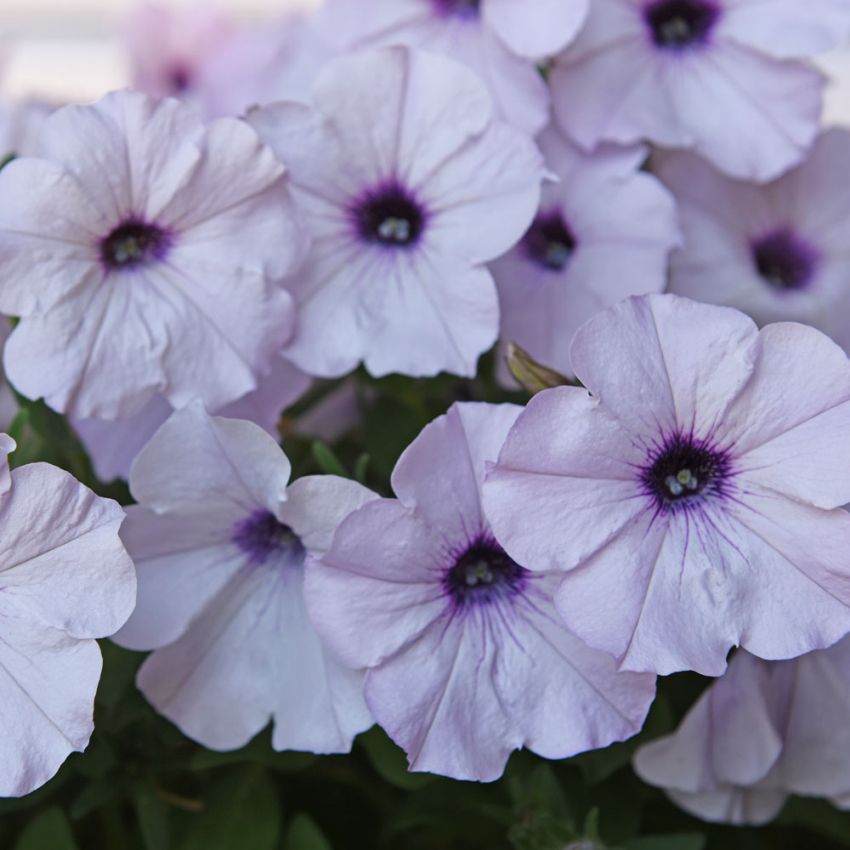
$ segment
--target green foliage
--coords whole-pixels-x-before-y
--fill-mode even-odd
[[[268,728],[237,752],[213,752],[197,746],[151,709],[133,683],[144,656],[102,640],[104,670],[96,701],[96,731],[86,754],[71,756],[52,782],[24,799],[0,800],[0,850],[568,850],[837,850],[850,847],[850,816],[821,801],[794,799],[776,824],[760,829],[734,829],[701,823],[680,811],[659,791],[639,783],[629,764],[638,745],[673,730],[708,682],[697,675],[678,675],[659,680],[659,694],[643,732],[631,741],[561,761],[546,761],[524,751],[513,755],[503,778],[492,784],[463,783],[406,770],[406,757],[379,728],[360,735],[351,754],[334,756],[273,752]],[[474,382],[445,376],[425,381],[356,375],[357,420],[338,441],[315,441],[299,436],[293,422],[335,388],[323,382],[282,420],[285,447],[296,476],[329,473],[353,477],[385,495],[391,495],[390,474],[401,452],[428,422],[459,400],[524,401],[525,395],[502,392],[494,383],[491,359],[487,359]],[[42,459],[64,467],[98,492],[128,504],[131,496],[123,482],[98,482],[76,435],[65,419],[40,403],[20,398],[21,410],[11,429],[19,445],[11,460],[17,466]]]

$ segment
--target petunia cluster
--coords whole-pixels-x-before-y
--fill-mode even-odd
[[[341,754],[375,723],[405,752],[410,769],[483,782],[498,780],[515,749],[559,760],[638,735],[663,677],[683,670],[715,678],[673,734],[639,748],[634,769],[694,815],[735,824],[767,822],[792,794],[821,796],[850,807],[846,713],[850,696],[850,450],[850,204],[839,176],[850,167],[849,131],[819,127],[824,79],[809,60],[850,39],[850,2],[834,0],[331,0],[319,12],[246,27],[208,10],[141,7],[126,28],[135,86],[86,105],[18,104],[0,112],[0,299],[7,398],[2,425],[24,437],[34,411],[66,418],[101,484],[126,479],[127,513],[57,468],[35,463],[9,472],[10,437],[0,438],[0,523],[2,533],[0,686],[6,729],[0,795],[28,794],[89,740],[100,660],[95,637],[147,654],[135,680],[151,707],[210,750],[240,749],[270,724],[273,749]],[[397,385],[420,417],[382,478],[361,453],[352,476],[321,440],[377,446],[396,437],[392,406],[379,401]],[[441,372],[452,376],[437,416],[420,388]],[[544,377],[532,388],[517,361]],[[312,464],[298,440],[314,441]]]

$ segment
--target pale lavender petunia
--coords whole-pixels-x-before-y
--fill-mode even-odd
[[[229,40],[226,46],[208,59],[198,97],[208,115],[241,115],[252,107],[283,100],[308,101],[314,83],[323,67],[339,52],[339,48],[323,37],[315,23],[315,15],[297,13],[275,20],[244,27]]]
[[[304,212],[315,244],[306,264],[290,286],[299,310],[296,334],[284,354],[306,372],[332,378],[353,369],[361,359],[374,376],[395,372],[416,376],[432,375],[442,370],[462,375],[475,375],[477,357],[494,343],[499,326],[496,288],[484,264],[505,252],[522,236],[537,208],[544,171],[539,149],[523,133],[493,118],[490,97],[475,76],[462,65],[440,56],[398,47],[362,52],[334,60],[320,76],[313,93],[313,107],[290,102],[252,111],[248,119],[289,166],[294,194]]]
[[[29,793],[52,777],[71,752],[85,750],[93,730],[94,697],[103,662],[95,639],[111,635],[128,619],[135,600],[134,567],[117,534],[125,513],[115,501],[98,497],[64,471],[44,463],[29,464],[10,472],[6,456],[16,445],[7,435],[0,435],[0,590],[0,617],[3,623],[3,639],[0,645],[0,722],[4,728],[0,748],[0,796],[18,796]]]
[[[515,248],[490,266],[499,290],[502,343],[517,343],[542,364],[566,374],[570,372],[569,346],[575,332],[590,316],[628,296],[661,291],[665,286],[668,254],[680,239],[672,197],[653,177],[639,170],[646,155],[646,149],[604,146],[591,155],[584,154],[551,126],[538,139],[547,164],[559,182],[544,185],[541,206],[529,230]]]
[[[404,45],[441,53],[466,64],[487,84],[501,117],[531,134],[539,133],[548,121],[549,99],[547,88],[534,63],[558,52],[575,37],[588,14],[589,0],[536,0],[532,4],[521,0],[371,0],[367,5],[360,0],[330,0],[319,14],[319,29],[343,48]]]
[[[292,333],[292,300],[280,283],[302,258],[307,241],[289,196],[284,168],[244,122],[225,118],[204,126],[193,107],[173,99],[158,101],[138,93],[116,92],[92,106],[66,106],[47,118],[40,136],[40,158],[19,158],[0,171],[0,311],[22,318],[5,347],[5,367],[11,383],[31,398],[43,397],[53,408],[80,417],[115,418],[135,415],[158,393],[177,406],[198,394],[214,409],[250,392]]]
[[[845,639],[834,646],[787,662],[765,662],[741,650],[734,656],[725,675],[710,686],[686,716],[675,733],[641,747],[634,759],[635,769],[644,781],[664,789],[680,807],[705,820],[740,825],[759,825],[774,819],[790,794],[831,798],[841,806],[850,791],[850,730],[846,721],[850,707],[850,639]]]
[[[685,235],[684,247],[673,256],[670,290],[699,300],[743,309],[760,324],[785,320],[801,321],[819,328],[850,352],[850,252],[850,199],[837,176],[850,170],[850,131],[835,128],[822,135],[804,163],[775,181],[761,186],[727,178],[692,154],[674,154],[661,158],[657,171],[676,196]]]
[[[168,6],[144,0],[131,9],[124,27],[124,40],[129,54],[131,80],[134,88],[151,95],[194,98],[208,87],[208,66],[220,52],[226,49],[237,32],[234,22],[209,3],[197,2],[181,7]]]
[[[127,480],[133,460],[161,425],[169,418],[175,409],[161,396],[155,396],[137,415],[121,420],[75,419],[71,422],[91,460],[95,473],[103,482],[119,478]],[[269,373],[260,377],[257,389],[217,411],[217,415],[254,422],[272,435],[277,436],[282,412],[308,389],[312,379],[282,358],[276,357]],[[0,387],[0,423],[2,423],[3,391]]]
[[[850,35],[850,5],[844,0],[814,0],[804,3],[797,0],[594,0],[588,21],[573,45],[558,58],[551,76],[555,114],[564,130],[588,150],[603,141],[630,143],[646,139],[663,146],[696,150],[725,172],[744,179],[769,180],[801,161],[817,135],[824,79],[802,59],[843,43]]]
[[[138,567],[139,591],[136,611],[115,639],[128,648],[155,650],[141,666],[136,683],[155,708],[191,737],[213,750],[237,749],[273,720],[272,746],[276,749],[306,750],[321,753],[349,751],[353,737],[373,723],[362,695],[362,675],[343,666],[322,644],[307,616],[302,590],[305,563],[326,551],[338,523],[350,512],[376,496],[355,482],[333,476],[306,477],[289,484],[290,463],[273,438],[252,422],[209,417],[198,401],[174,413],[135,459],[129,485],[140,506],[130,507],[122,536]]]
[[[485,506],[497,539],[516,561],[531,568],[564,571],[555,602],[568,627],[590,644],[616,656],[622,669],[649,670],[663,674],[689,669],[713,676],[724,672],[728,649],[736,644],[765,659],[784,659],[830,645],[850,630],[850,516],[839,507],[850,501],[850,362],[840,348],[812,327],[789,323],[769,325],[759,333],[751,320],[736,310],[700,304],[668,294],[633,297],[591,319],[577,332],[571,351],[574,372],[588,389],[556,388],[535,396],[511,432],[484,489]]]
[[[326,556],[308,567],[306,585],[308,608],[321,634],[349,665],[368,668],[364,693],[377,721],[407,753],[410,768],[468,780],[491,781],[501,776],[511,751],[524,746],[548,758],[561,758],[626,738],[638,732],[654,695],[654,676],[619,672],[609,655],[591,649],[564,628],[550,599],[558,577],[522,569],[496,543],[481,510],[480,491],[487,462],[493,460],[521,409],[515,405],[457,404],[424,429],[404,453],[393,471],[392,484],[398,498],[370,502],[342,523]]]

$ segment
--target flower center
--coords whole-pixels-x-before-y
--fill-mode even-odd
[[[110,232],[100,243],[99,249],[102,263],[109,269],[127,269],[147,264],[153,261],[163,259],[171,245],[171,240],[168,234],[156,225],[147,223],[137,219],[129,219]]]
[[[812,247],[801,240],[791,231],[782,227],[753,242],[752,247],[753,259],[757,270],[762,279],[772,287],[781,290],[791,290],[802,289],[809,285],[814,275],[817,264],[817,255]]]
[[[466,19],[478,17],[480,13],[480,0],[432,0],[438,12],[444,15],[458,17]]]
[[[661,510],[674,510],[694,504],[713,495],[724,495],[730,476],[730,462],[725,453],[691,437],[676,435],[652,454],[642,472],[641,476],[645,491],[655,499]]]
[[[172,92],[177,93],[181,93],[185,92],[190,88],[191,82],[191,73],[187,67],[178,65],[173,68],[168,75],[168,79]]]
[[[549,270],[562,271],[568,264],[576,248],[577,243],[562,214],[558,210],[539,214],[523,238],[523,246],[532,261]]]
[[[259,566],[265,563],[275,554],[282,556],[294,566],[300,566],[305,556],[305,549],[299,538],[290,527],[280,522],[270,511],[258,510],[235,525],[231,539],[242,552],[248,556],[251,564]]]
[[[679,49],[705,43],[720,16],[720,9],[714,0],[654,0],[645,7],[644,17],[656,46],[669,49]]]
[[[456,560],[445,575],[444,582],[445,589],[456,605],[461,608],[481,604],[488,604],[501,599],[506,599],[522,591],[525,584],[527,571],[514,562],[492,539],[482,537],[469,545]]]
[[[354,205],[352,210],[358,234],[365,241],[395,248],[411,248],[419,241],[424,229],[426,216],[422,207],[405,188],[396,183],[390,183],[368,193]]]

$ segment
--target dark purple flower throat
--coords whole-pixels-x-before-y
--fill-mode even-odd
[[[577,244],[576,240],[560,211],[556,210],[539,214],[523,238],[522,245],[527,255],[532,261],[546,269],[553,271],[562,271],[570,261]]]
[[[679,50],[706,43],[720,16],[720,7],[712,0],[653,0],[644,7],[644,18],[654,44],[661,49]]]
[[[773,288],[781,290],[797,290],[805,288],[810,284],[815,274],[818,258],[816,250],[787,228],[779,228],[753,241],[752,246],[753,261],[761,278]]]
[[[463,609],[473,605],[488,604],[509,598],[522,591],[525,585],[527,571],[514,562],[495,541],[482,535],[460,552],[444,576],[444,587],[457,608]]]
[[[731,473],[731,464],[727,453],[689,435],[676,434],[664,441],[661,446],[652,450],[641,473],[641,482],[646,493],[654,499],[660,512],[666,513],[694,507],[711,497],[724,495],[728,490]]]
[[[407,189],[394,180],[367,192],[351,206],[351,212],[358,235],[366,242],[396,249],[412,249],[419,241],[426,225],[426,214],[422,206]]]
[[[136,218],[129,218],[112,230],[99,244],[100,259],[105,267],[110,270],[132,269],[164,258],[171,246],[171,236],[158,226]]]
[[[242,552],[248,555],[250,563],[259,566],[264,564],[275,555],[281,556],[289,562],[298,565],[303,562],[305,551],[300,539],[290,527],[280,522],[271,512],[259,509],[235,525],[232,540]]]

